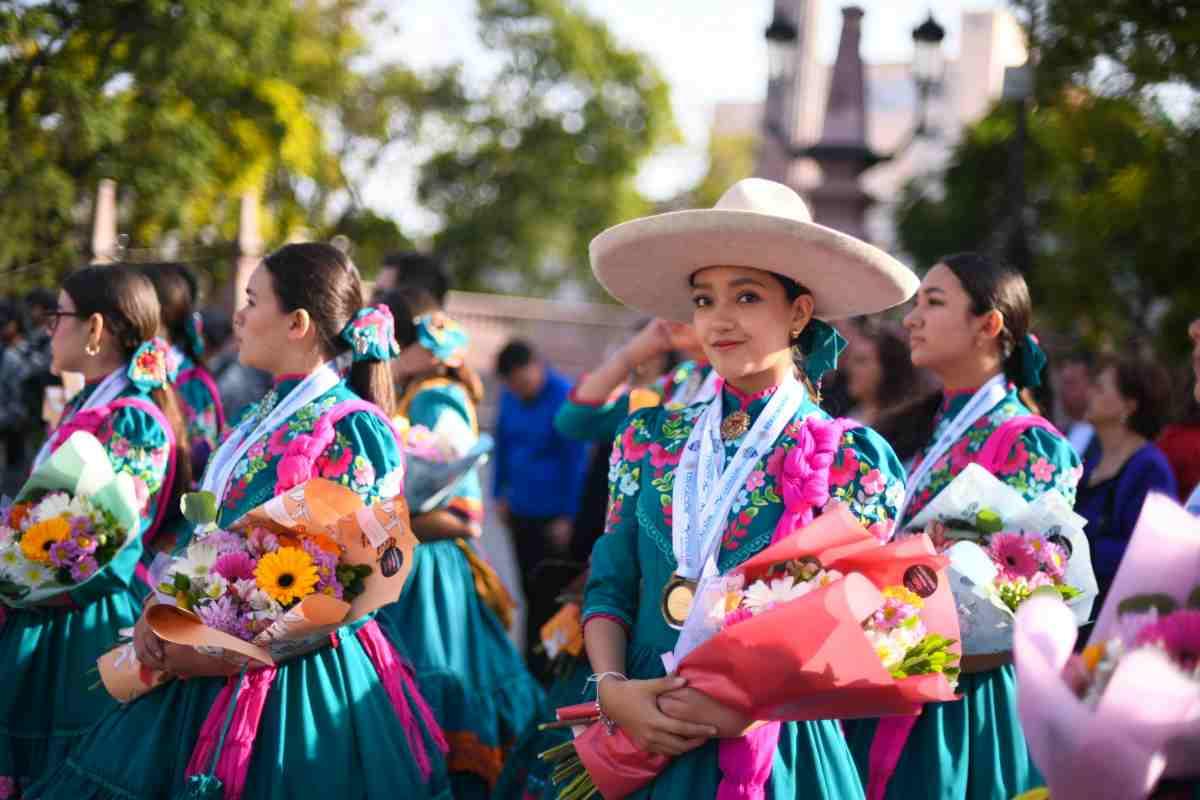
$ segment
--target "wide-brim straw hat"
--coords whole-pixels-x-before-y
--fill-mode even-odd
[[[694,305],[689,280],[696,271],[713,266],[738,266],[763,270],[789,277],[813,293],[815,317],[830,320],[877,313],[906,301],[915,294],[920,280],[907,266],[878,248],[856,238],[813,222],[803,198],[787,186],[763,179],[749,178],[732,185],[712,209],[676,211],[637,219],[608,228],[593,239],[589,249],[593,272],[601,285],[621,303],[648,314],[670,320],[691,322]]]

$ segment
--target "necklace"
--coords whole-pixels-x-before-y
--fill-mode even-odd
[[[722,439],[726,441],[735,440],[746,434],[751,425],[751,419],[749,414],[743,410],[738,410],[727,415],[722,421],[720,427],[720,434]]]

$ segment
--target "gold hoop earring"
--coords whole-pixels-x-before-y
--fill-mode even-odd
[[[98,343],[89,342],[86,346],[85,344],[84,352],[90,357],[94,357],[99,354],[100,350]]]

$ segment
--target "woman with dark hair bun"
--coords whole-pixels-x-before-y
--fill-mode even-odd
[[[896,435],[898,450],[917,449],[898,519],[897,534],[970,463],[979,464],[1030,500],[1055,489],[1071,504],[1082,469],[1068,441],[1037,413],[1027,390],[1039,384],[1046,359],[1030,332],[1032,304],[1026,282],[1018,271],[977,253],[962,253],[945,257],[924,276],[914,307],[905,318],[913,365],[930,370],[941,381],[942,389],[883,419],[879,427]],[[901,800],[918,797],[942,800],[998,800],[1012,797],[1044,783],[1031,759],[1017,715],[1015,678],[1010,653],[963,656],[959,701],[926,705],[919,716],[847,721],[847,734],[870,798]]]
[[[175,263],[151,263],[138,266],[154,285],[161,306],[162,336],[170,344],[179,372],[175,386],[181,398],[191,444],[190,458],[193,476],[202,475],[209,456],[218,446],[225,424],[225,414],[215,379],[206,366],[204,355],[205,347],[195,291],[198,282],[186,265]]]
[[[158,640],[142,616],[134,632],[134,650],[141,665],[191,679],[171,681],[116,709],[87,732],[66,763],[30,790],[40,800],[195,797],[241,797],[269,800],[390,797],[441,798],[448,796],[441,733],[413,681],[411,671],[369,615],[339,628],[326,647],[294,657],[273,667],[241,672],[227,661]],[[387,309],[364,307],[359,272],[341,251],[322,243],[289,244],[266,257],[250,277],[246,305],[235,317],[240,361],[272,373],[276,383],[260,403],[250,408],[211,458],[201,485],[218,498],[218,525],[227,525],[276,495],[317,476],[347,486],[369,504],[401,493],[405,464],[390,420],[391,390],[387,361],[398,353]]]
[[[160,309],[151,283],[134,271],[120,266],[83,268],[67,276],[62,285],[55,310],[49,312],[46,324],[51,336],[52,372],[82,372],[86,386],[66,406],[59,424],[33,461],[36,469],[76,431],[91,433],[103,446],[114,469],[132,476],[141,508],[140,524],[125,552],[137,556],[156,531],[166,509],[175,505],[181,490],[191,481],[187,462],[177,457],[188,443],[178,402],[164,370],[146,370],[144,360],[166,364],[166,343],[155,338]],[[18,796],[32,781],[60,766],[74,741],[116,704],[106,692],[90,690],[87,674],[96,661],[138,617],[137,558],[114,559],[79,588],[30,609],[8,609],[0,618],[0,664],[7,690],[0,694],[0,797]]]

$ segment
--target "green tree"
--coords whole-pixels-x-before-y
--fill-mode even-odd
[[[1200,239],[1192,222],[1200,211],[1200,200],[1192,187],[1200,187],[1200,134],[1152,107],[1131,98],[1105,98],[1073,90],[1031,115],[1025,159],[1026,215],[1034,261],[1030,279],[1042,318],[1097,342],[1117,343],[1128,337],[1155,338],[1168,350],[1180,350],[1179,319],[1200,307],[1200,284],[1187,278],[1200,258]],[[1010,207],[1007,182],[1009,147],[1015,124],[1013,109],[1000,107],[966,132],[942,174],[908,184],[898,207],[897,228],[902,247],[926,268],[946,253],[981,247],[999,249],[1008,225]]]
[[[650,209],[633,182],[644,156],[676,136],[665,83],[641,55],[618,45],[602,23],[561,0],[480,0],[478,20],[482,42],[501,62],[488,87],[475,93],[465,111],[446,121],[454,143],[436,153],[422,168],[418,197],[443,220],[434,245],[444,253],[460,286],[475,289],[517,288],[532,292],[549,291],[565,280],[587,276],[587,243],[600,230]]]

